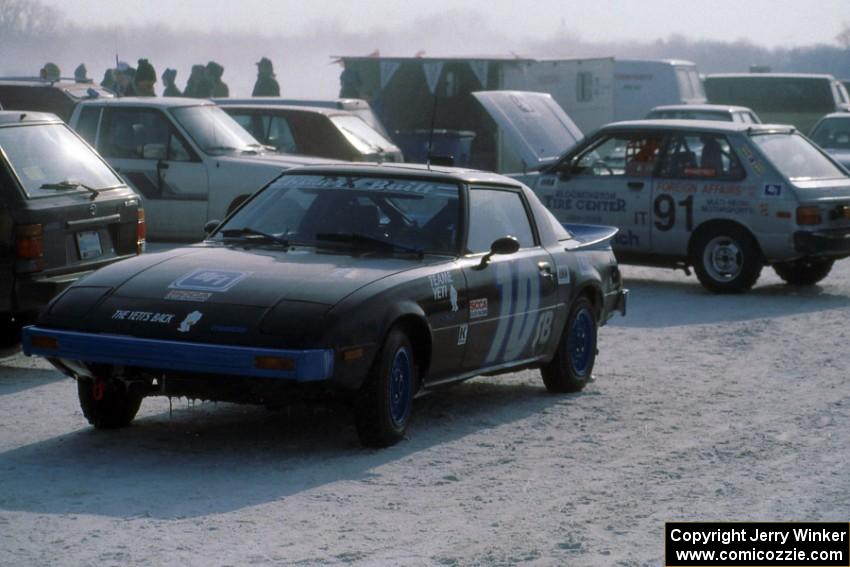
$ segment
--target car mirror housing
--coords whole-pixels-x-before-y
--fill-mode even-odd
[[[508,235],[497,239],[491,244],[490,251],[482,258],[481,262],[477,267],[477,269],[483,269],[488,265],[490,260],[493,255],[508,255],[517,252],[520,248],[520,243],[515,237]]]
[[[214,231],[219,225],[222,221],[215,219],[217,220],[211,220],[207,222],[204,226],[204,231],[207,236]]]

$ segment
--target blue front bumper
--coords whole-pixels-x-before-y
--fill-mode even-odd
[[[22,330],[22,349],[25,354],[75,361],[139,367],[154,370],[166,370],[198,373],[287,379],[302,382],[322,381],[332,377],[334,364],[334,351],[330,349],[296,350],[269,349],[138,338],[120,335],[101,334],[54,330],[35,326],[28,326]],[[294,368],[289,370],[257,368],[258,357],[268,357],[294,360]],[[39,338],[33,345],[33,338]]]

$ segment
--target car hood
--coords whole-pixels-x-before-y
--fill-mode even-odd
[[[333,163],[339,163],[338,161],[317,157],[292,154],[264,153],[266,154],[253,155],[223,156],[215,158],[221,161],[235,161],[241,163],[249,162],[278,167],[282,169],[305,165],[325,165]]]
[[[402,271],[422,265],[422,261],[414,258],[376,257],[365,258],[341,253],[323,253],[310,249],[288,251],[254,247],[248,249],[217,245],[199,245],[157,254],[149,254],[107,267],[78,282],[53,302],[41,319],[43,325],[92,332],[101,332],[173,340],[193,340],[237,344],[268,341],[270,336],[288,336],[292,345],[320,336],[323,318],[334,305],[360,288]]]
[[[518,91],[480,91],[471,93],[497,123],[507,137],[511,146],[518,154],[527,169],[539,169],[555,162],[568,150],[573,147],[583,138],[583,134],[573,121],[550,95],[546,93]]]

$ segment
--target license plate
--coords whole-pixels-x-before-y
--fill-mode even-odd
[[[101,256],[103,252],[102,249],[99,233],[96,231],[77,232],[76,236],[80,258],[83,260],[89,259]]]

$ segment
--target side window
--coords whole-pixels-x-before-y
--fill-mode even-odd
[[[192,161],[192,155],[191,153],[183,141],[175,133],[171,133],[169,137],[168,154],[167,159],[170,161]]]
[[[280,151],[287,153],[298,153],[298,149],[290,125],[286,118],[279,116],[273,116],[268,130],[268,144],[273,146]]]
[[[151,110],[127,108],[114,108],[107,111],[108,119],[100,145],[101,153],[106,157],[140,159],[166,159],[170,132],[168,122],[160,113]]]
[[[254,137],[255,139],[264,144],[269,143],[268,129],[269,117],[256,114],[231,114],[232,118]]]
[[[647,177],[651,175],[655,167],[661,143],[661,134],[627,134],[605,137],[572,160],[569,173],[582,175],[601,176],[628,176]]]
[[[744,171],[739,160],[724,136],[715,134],[677,134],[672,136],[664,152],[659,173],[660,177],[671,178],[703,179],[728,181],[733,180],[739,180],[744,178]]]
[[[95,146],[97,129],[101,111],[100,107],[87,106],[82,108],[76,129],[77,133],[87,141],[90,145]]]
[[[516,237],[522,248],[534,247],[534,236],[525,206],[520,195],[514,191],[477,188],[471,188],[469,192],[469,231],[467,247],[471,253],[488,252],[492,242],[501,237],[510,236]]]

